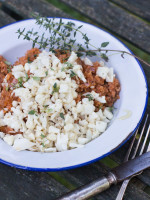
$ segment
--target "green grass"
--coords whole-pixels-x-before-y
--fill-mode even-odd
[[[74,185],[69,182],[64,178],[61,176],[56,172],[49,172],[47,173],[57,181],[63,185],[70,190],[72,190],[76,188]]]

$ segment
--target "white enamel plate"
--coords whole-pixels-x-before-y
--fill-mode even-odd
[[[133,57],[125,54],[124,59],[118,54],[109,56],[109,59],[108,65],[114,68],[114,70],[121,84],[120,99],[115,104],[117,111],[112,122],[105,132],[100,136],[87,144],[83,148],[79,148],[62,152],[50,153],[45,153],[26,151],[17,152],[2,140],[0,140],[0,162],[19,168],[38,171],[54,171],[68,169],[78,167],[86,164],[91,163],[108,155],[125,143],[136,129],[144,113],[147,101],[147,85],[145,76],[142,68],[139,62]],[[9,25],[0,29],[0,55],[3,55],[8,61],[14,62],[18,57],[23,56],[26,51],[32,47],[32,43],[25,40],[19,39],[17,37],[16,31],[25,27],[27,30],[33,28],[37,29],[37,27],[34,20],[30,19]],[[107,48],[112,49],[124,50],[131,53],[129,49],[121,42],[113,36],[103,30],[99,29],[99,28],[89,24],[75,20],[67,19],[63,19],[64,22],[73,21],[77,26],[84,25],[81,29],[91,39],[91,43],[96,46],[99,47],[101,43],[107,41],[110,43]],[[82,39],[80,35],[77,35],[78,43],[82,43]],[[37,31],[42,31],[41,29]]]

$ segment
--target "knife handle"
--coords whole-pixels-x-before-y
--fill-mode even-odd
[[[112,184],[116,184],[117,182],[115,175],[113,173],[109,173],[107,177],[103,177],[96,180],[86,185],[82,186],[79,188],[73,191],[66,194],[67,195],[62,196],[56,200],[85,200],[109,188]]]

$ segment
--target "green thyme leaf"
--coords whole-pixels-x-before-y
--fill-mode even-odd
[[[54,94],[54,93],[59,91],[59,85],[58,87],[56,82],[53,86],[53,89],[52,94]]]
[[[60,113],[60,117],[63,119],[65,119],[64,116],[64,114],[62,113]]]
[[[9,89],[8,85],[6,88],[6,91],[10,90]]]
[[[27,73],[25,73],[26,77],[26,81],[30,80],[29,79],[29,77]]]
[[[66,69],[72,69],[73,67],[73,65],[71,63],[67,62],[63,63],[67,65]]]
[[[43,105],[44,108],[47,108],[49,106],[47,105]]]
[[[111,107],[109,107],[109,111],[112,112],[113,112],[114,108],[113,106]]]
[[[7,69],[8,73],[11,72],[11,65],[10,67],[9,65]]]
[[[109,59],[107,55],[103,53],[101,54],[101,58],[105,60],[107,62]]]
[[[30,57],[27,58],[28,62],[28,63],[32,63],[32,61],[30,61]]]
[[[71,70],[70,76],[71,78],[77,75],[74,71]]]
[[[23,78],[21,77],[19,77],[18,80],[19,87],[23,87]]]
[[[87,94],[86,96],[88,99],[90,101],[94,99],[92,95],[93,94]]]
[[[11,65],[12,64],[8,61],[5,61],[3,62],[7,65]]]
[[[45,144],[43,143],[40,144],[44,147],[45,147]]]
[[[48,71],[45,72],[46,76],[48,75]]]
[[[33,80],[40,81],[42,79],[39,77],[33,77]]]
[[[28,114],[33,115],[37,112],[34,110],[32,110],[28,112]]]
[[[53,111],[53,109],[49,108],[51,109],[47,109],[46,112],[49,113]]]
[[[101,45],[101,47],[105,47],[110,43],[108,42],[103,42]]]
[[[46,136],[42,134],[40,136],[43,138],[47,137]]]

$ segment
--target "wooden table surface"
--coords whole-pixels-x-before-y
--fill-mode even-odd
[[[98,26],[103,28],[116,36],[128,45],[131,49],[135,50],[140,49],[141,55],[146,55],[150,53],[150,0],[79,0],[32,0],[0,0],[0,27],[1,27],[10,23],[31,17],[31,12],[38,12],[44,16],[75,18],[80,18],[78,16],[85,21],[95,24]],[[65,193],[68,191],[87,183],[101,176],[115,166],[122,162],[129,144],[129,141],[126,144],[114,153],[103,159],[92,164],[71,170],[58,172],[35,172],[16,169],[0,163],[0,200],[29,200],[27,199],[36,200],[52,200]],[[137,177],[133,178],[127,189],[124,199],[127,200],[146,200],[150,199],[150,171],[146,170],[143,174]],[[95,200],[114,200],[120,187],[120,184],[112,187],[98,196],[91,198]],[[144,70],[148,81],[148,86],[150,86],[150,67],[142,64]],[[59,8],[58,4],[62,5],[63,11]],[[148,107],[147,112],[150,110]],[[68,12],[69,10],[73,12]]]

